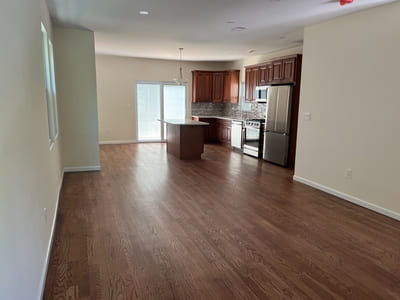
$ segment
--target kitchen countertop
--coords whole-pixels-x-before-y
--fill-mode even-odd
[[[169,124],[175,125],[190,126],[202,126],[209,125],[209,123],[199,121],[187,120],[189,119],[183,120],[168,120],[170,119],[164,120],[158,119],[158,121],[163,122]]]
[[[193,117],[204,118],[213,118],[226,120],[235,121],[245,122],[245,119],[237,118],[228,117],[220,116],[203,116],[193,115]]]

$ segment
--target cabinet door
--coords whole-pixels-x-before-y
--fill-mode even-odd
[[[224,93],[223,98],[225,103],[227,103],[231,102],[231,89],[232,73],[228,71],[226,71],[224,75]]]
[[[212,87],[213,93],[213,98],[212,102],[217,102],[215,103],[222,102],[223,102],[224,88],[224,72],[213,72],[212,78],[213,76],[213,89]]]
[[[257,85],[265,85],[267,82],[268,76],[267,72],[268,72],[266,64],[265,66],[261,66],[259,70],[258,83]]]
[[[204,135],[205,143],[212,143],[216,141],[216,120],[213,118],[196,118],[200,121],[204,122],[209,123],[209,126],[205,126]]]
[[[272,82],[273,80],[273,64],[271,63],[266,66],[266,84],[268,84]]]
[[[251,77],[252,72],[251,69],[247,69],[246,67],[245,82],[245,101],[251,101],[253,96],[251,81]]]
[[[218,142],[223,142],[224,136],[224,129],[223,124],[219,123],[217,123],[217,136]]]
[[[193,102],[211,102],[212,98],[212,81],[213,79],[212,72],[200,71],[194,71],[193,74]]]
[[[252,80],[253,96],[253,100],[255,100],[255,90],[259,80],[259,68],[253,68],[252,71]]]
[[[283,59],[283,76],[282,80],[286,82],[294,82],[295,80],[295,73],[296,59],[294,58]]]
[[[239,100],[239,79],[240,71],[238,70],[234,70],[232,71],[226,71],[224,74],[224,102],[227,103],[232,103],[237,104]]]
[[[230,127],[226,127],[226,143],[230,144],[231,142],[231,127],[229,126]]]
[[[255,101],[255,97],[256,95],[255,90],[258,83],[259,77],[259,68],[248,68],[250,69],[246,69],[246,101]]]
[[[276,60],[275,62],[274,60],[272,64],[273,68],[273,72],[272,79],[274,82],[278,82],[281,81],[283,73],[283,61],[281,60]]]
[[[249,101],[255,101],[256,97],[256,92],[255,92],[257,84],[258,84],[259,72],[259,68],[253,68],[251,71],[250,87],[251,89],[251,100]]]

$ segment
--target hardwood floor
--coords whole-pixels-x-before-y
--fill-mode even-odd
[[[207,145],[201,161],[181,161],[167,154],[164,144],[107,145],[101,147],[102,172],[65,174],[60,202],[55,236],[46,283],[44,299],[311,299],[400,299],[400,223],[301,184],[292,181],[292,172],[215,145]]]

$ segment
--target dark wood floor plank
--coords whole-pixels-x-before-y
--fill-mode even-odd
[[[261,299],[400,299],[400,222],[388,218],[293,181],[291,171],[231,151],[216,145],[207,145],[201,161],[182,161],[166,154],[165,144],[107,145],[101,147],[102,172],[66,174],[61,195],[54,241],[45,288],[44,299]]]

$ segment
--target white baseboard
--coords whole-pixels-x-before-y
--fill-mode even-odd
[[[83,166],[81,167],[65,167],[64,170],[65,173],[76,172],[84,172],[99,171],[101,170],[101,166]]]
[[[49,243],[48,244],[44,267],[42,271],[42,274],[40,284],[39,300],[43,299],[43,295],[45,287],[46,280],[48,269],[49,262],[53,243],[55,229],[57,216],[60,197],[63,181],[64,177],[64,173],[63,171],[60,185],[59,183],[58,195],[55,208],[54,213],[50,235]]]
[[[358,198],[328,187],[307,179],[294,175],[293,180],[307,185],[335,196],[352,203],[363,207],[371,210],[378,213],[400,221],[400,213],[393,211],[371,203]]]
[[[134,140],[112,140],[110,141],[100,141],[99,144],[101,145],[105,145],[122,144],[134,144],[138,142]]]

